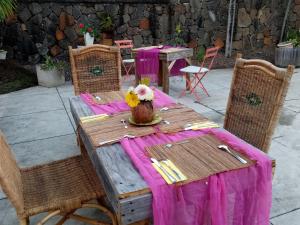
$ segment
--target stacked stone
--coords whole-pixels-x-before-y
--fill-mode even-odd
[[[300,29],[300,0],[294,0],[294,6],[289,18],[290,26],[295,28]]]
[[[228,6],[228,0],[191,0],[169,1],[152,0],[152,2],[128,3],[130,0],[120,0],[107,4],[100,4],[98,0],[67,0],[44,1],[38,0],[26,0],[19,0],[17,14],[9,20],[3,32],[3,47],[8,50],[8,57],[17,59],[26,63],[37,63],[44,55],[49,54],[56,57],[67,57],[68,53],[67,49],[69,45],[76,47],[83,44],[83,37],[79,34],[78,23],[91,23],[96,29],[100,27],[100,18],[103,13],[107,13],[112,17],[114,24],[114,39],[132,39],[136,47],[166,43],[173,39],[176,25],[180,23],[182,30],[182,37],[189,47],[196,48],[203,45],[208,47],[217,42],[219,46],[223,46],[226,39]],[[237,6],[237,13],[233,47],[237,51],[252,51],[257,52],[262,50],[266,53],[271,52],[278,41],[286,7],[282,0],[263,1],[239,0]],[[300,19],[300,0],[294,0],[293,9],[290,13],[288,24],[292,27],[299,27]]]

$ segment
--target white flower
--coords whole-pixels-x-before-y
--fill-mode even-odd
[[[134,92],[135,88],[134,90],[134,87],[130,86],[132,87],[129,87],[127,92]]]
[[[145,85],[141,84],[137,86],[134,91],[135,91],[135,92],[138,96],[139,100],[144,101],[142,100],[151,101],[154,99],[154,94],[152,89]]]

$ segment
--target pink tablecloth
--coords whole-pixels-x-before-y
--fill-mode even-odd
[[[137,53],[136,60],[136,71],[138,76],[141,77],[149,77],[153,83],[158,81],[159,67],[159,54],[161,49],[156,48],[152,48],[152,49],[143,50],[139,50]],[[185,59],[180,59],[175,62],[175,63],[170,72],[171,77],[172,76],[176,76],[181,74],[180,69],[181,69],[186,66],[186,62]],[[172,46],[164,46],[162,49],[167,49],[171,47]]]
[[[105,114],[103,113],[110,114],[114,114],[119,112],[130,111],[130,107],[127,105],[125,101],[118,101],[112,102],[108,104],[97,104],[95,103],[91,100],[92,98],[91,94],[87,93],[80,95],[81,99],[88,105],[95,114]],[[174,100],[169,96],[161,91],[153,87],[154,91],[154,107],[156,108],[160,108],[174,104],[175,104]]]
[[[123,139],[121,143],[124,149],[140,173],[148,184],[153,194],[153,207],[154,225],[269,225],[269,217],[271,205],[272,187],[272,162],[264,153],[247,144],[231,134],[223,130],[213,129],[208,129],[204,131],[186,131],[171,135],[163,134],[152,135],[145,137],[133,139]],[[145,152],[145,147],[184,139],[189,137],[202,135],[206,133],[212,133],[236,150],[245,153],[253,160],[257,160],[256,164],[248,168],[218,174],[205,179],[182,186],[168,185],[165,182],[152,166],[150,161]]]

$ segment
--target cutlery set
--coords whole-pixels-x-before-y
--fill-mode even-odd
[[[150,159],[154,167],[157,171],[164,179],[168,184],[173,184],[187,180],[187,177],[168,159],[163,160],[159,161],[152,157]],[[201,122],[189,123],[185,124],[183,128],[185,131],[192,130],[198,130],[208,128],[216,128],[220,126],[213,122],[207,121]],[[103,121],[111,116],[107,114],[100,114],[98,115],[88,116],[80,118],[81,123],[84,123],[98,121]],[[247,161],[240,156],[233,152],[225,145],[220,145],[216,148],[229,154],[237,160],[243,164],[247,164]],[[105,141],[99,143],[100,146],[117,142],[121,141],[121,139],[126,138],[132,139],[136,137],[133,135],[127,134],[122,137]],[[184,144],[189,142],[189,140],[184,140],[184,141],[172,143],[169,143],[164,146],[171,150],[173,146],[178,145]],[[125,129],[128,129],[127,121],[124,119],[119,120],[123,125]],[[169,109],[167,106],[159,110],[162,111],[168,111]],[[161,120],[165,124],[169,126],[170,122],[166,120]],[[101,100],[100,96],[93,96],[96,100]]]

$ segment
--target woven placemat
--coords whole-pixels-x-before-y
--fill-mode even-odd
[[[123,91],[112,91],[110,92],[103,92],[95,93],[91,94],[92,97],[92,101],[97,104],[106,104],[117,101],[124,101],[125,97],[125,92]],[[102,99],[100,99],[96,97],[100,97]]]
[[[171,143],[173,145],[171,147],[166,145],[158,145],[145,148],[150,157],[156,158],[158,161],[167,159],[172,161],[174,164],[188,179],[182,183],[187,183],[203,179],[215,174],[219,173],[248,167],[255,163],[246,156],[242,155],[231,148],[229,149],[233,152],[239,155],[248,162],[247,164],[243,164],[235,158],[228,153],[218,149],[218,145],[225,144],[219,140],[213,135],[209,134],[200,137],[192,138],[182,141]]]
[[[193,110],[182,105],[174,105],[166,111],[157,110],[156,113],[161,116],[163,120],[158,125],[154,126],[136,126],[129,124],[128,120],[131,115],[131,112],[125,112],[106,117],[108,118],[100,121],[96,120],[89,122],[80,123],[80,125],[91,141],[94,147],[95,148],[101,146],[100,142],[106,142],[110,141],[109,145],[110,144],[117,142],[125,136],[123,135],[131,135],[137,137],[145,136],[159,132],[166,133],[171,133],[178,132],[184,130],[184,126],[189,123],[200,122],[204,123],[209,121],[208,119],[202,116]],[[127,128],[126,129],[124,125],[120,120],[125,120]]]

